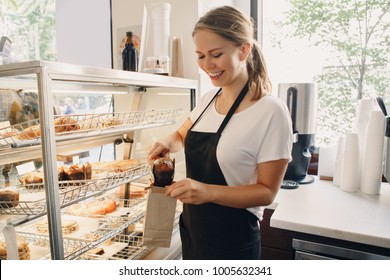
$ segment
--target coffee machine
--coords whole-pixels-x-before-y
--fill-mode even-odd
[[[278,95],[286,104],[291,114],[292,122],[292,126],[294,137],[294,141],[292,151],[292,160],[288,165],[288,167],[283,180],[296,182],[300,184],[307,184],[313,182],[314,178],[307,174],[311,158],[310,147],[314,146],[316,128],[317,106],[317,101],[318,97],[316,84],[312,83],[281,83],[278,87]]]

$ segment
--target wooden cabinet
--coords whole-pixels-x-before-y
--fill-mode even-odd
[[[274,228],[270,227],[270,220],[274,210],[269,209],[265,209],[263,215],[263,220],[261,221],[260,232],[261,230],[262,255],[262,259],[267,260],[290,260],[294,258],[294,254],[292,246],[292,242],[293,232]]]
[[[270,227],[270,220],[275,210],[270,209],[265,209],[261,223],[262,260],[282,260],[305,259],[309,259],[307,258],[296,257],[296,252],[299,251],[299,255],[306,254],[311,255],[310,259],[364,259],[390,259],[390,249],[364,244],[320,236]],[[297,249],[293,244],[294,244],[293,240],[299,240],[309,246]]]

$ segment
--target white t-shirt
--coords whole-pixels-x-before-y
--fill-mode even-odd
[[[271,95],[266,95],[254,104],[242,111],[233,115],[223,131],[217,147],[217,160],[226,180],[228,186],[255,184],[257,181],[257,164],[264,162],[281,159],[287,159],[291,160],[292,139],[292,127],[290,114],[288,109],[281,99]],[[218,113],[215,108],[215,99],[192,130],[202,132],[217,132],[225,116]],[[210,92],[205,95],[190,114],[193,124],[213,97],[216,92]],[[261,219],[262,212],[260,206],[247,209]]]

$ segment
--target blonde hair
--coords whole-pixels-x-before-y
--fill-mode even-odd
[[[260,99],[265,94],[271,92],[272,87],[270,82],[264,57],[258,43],[254,38],[254,24],[252,19],[247,17],[240,11],[230,6],[222,6],[209,11],[202,18],[200,18],[196,24],[192,33],[193,37],[197,31],[207,29],[217,34],[231,42],[238,47],[246,43],[249,43],[251,47],[251,52],[248,57],[246,63],[247,70],[249,77],[249,84],[255,83],[256,89],[253,99]]]

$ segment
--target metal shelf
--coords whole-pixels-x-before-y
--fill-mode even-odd
[[[104,183],[93,181],[85,182],[79,185],[70,185],[62,189],[55,187],[61,185],[57,178],[56,168],[56,155],[68,151],[77,151],[114,142],[118,139],[132,138],[132,132],[137,130],[162,126],[173,124],[179,111],[173,110],[148,111],[145,117],[135,112],[133,120],[108,127],[101,125],[103,119],[110,115],[66,116],[67,118],[76,117],[78,122],[84,120],[98,118],[98,125],[88,126],[79,123],[81,130],[60,132],[56,131],[54,108],[53,97],[57,94],[81,94],[85,95],[108,94],[127,94],[134,99],[128,104],[132,111],[136,111],[142,95],[147,94],[146,88],[167,88],[188,90],[190,94],[191,108],[194,107],[198,81],[157,75],[101,68],[42,61],[31,61],[0,66],[0,88],[19,89],[25,89],[37,93],[39,105],[39,119],[27,126],[36,125],[42,132],[39,136],[35,133],[33,138],[22,139],[24,127],[10,127],[6,129],[1,128],[0,135],[6,130],[16,130],[18,138],[0,136],[0,165],[39,158],[42,158],[45,185],[43,189],[45,198],[36,205],[33,200],[20,201],[20,206],[7,209],[0,209],[0,213],[27,215],[27,222],[19,225],[23,226],[37,215],[47,214],[49,231],[48,235],[40,235],[19,232],[18,237],[39,245],[46,246],[50,253],[43,258],[60,259],[75,259],[103,242],[120,234],[132,223],[143,215],[144,208],[136,218],[126,217],[121,217],[120,226],[110,231],[105,231],[104,227],[99,229],[103,231],[102,237],[96,240],[74,239],[62,236],[61,225],[61,208],[83,200],[91,196],[99,195],[129,181],[127,176],[113,178],[107,177]],[[148,250],[141,246],[134,258]],[[143,176],[149,173],[148,167],[135,177]],[[125,155],[130,149],[131,144],[126,144]],[[109,116],[122,118],[116,113]],[[157,118],[150,118],[150,113]],[[113,225],[108,221],[106,225]],[[106,217],[101,221],[110,219]]]
[[[155,110],[117,113],[57,116],[56,119],[65,119],[65,125],[59,125],[55,126],[55,130],[64,130],[56,133],[56,141],[58,144],[58,151],[67,151],[72,148],[77,149],[84,145],[91,147],[91,141],[96,145],[112,143],[117,139],[122,137],[126,133],[137,130],[153,128],[173,124],[178,117],[182,113],[182,109],[171,109],[167,110]],[[3,156],[0,159],[0,164],[6,164],[22,160],[33,159],[41,155],[41,149],[40,145],[41,141],[40,133],[39,119],[38,119],[0,129],[0,152]],[[61,126],[65,126],[72,122],[71,128],[66,127],[62,129]]]
[[[101,194],[107,191],[150,174],[150,169],[149,164],[145,163],[141,165],[122,172],[116,172],[100,170],[106,174],[104,177],[97,179],[84,180],[66,181],[60,181],[59,184],[60,191],[59,192],[60,202],[61,208],[88,198],[94,196]],[[36,194],[37,199],[29,201],[19,201],[19,203],[16,207],[12,207],[12,201],[4,201],[0,202],[0,214],[19,215],[42,215],[46,213],[44,188],[45,188],[44,182],[38,184],[29,184],[17,186],[14,190],[18,191],[20,195],[27,194]]]

